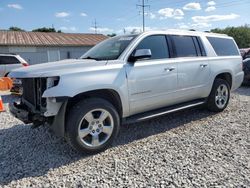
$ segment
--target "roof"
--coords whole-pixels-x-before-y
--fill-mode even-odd
[[[215,37],[230,38],[232,38],[227,35],[218,33],[205,32],[197,31],[184,30],[178,29],[165,29],[167,30],[153,31],[147,31],[143,33],[148,34],[162,34],[179,35],[183,35],[200,36],[211,36]]]
[[[8,31],[0,31],[0,46],[93,46],[102,41],[108,38],[107,36],[100,34],[81,34],[57,33],[35,32],[30,32]]]

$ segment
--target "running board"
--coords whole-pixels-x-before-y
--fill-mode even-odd
[[[143,113],[137,114],[127,118],[124,118],[123,121],[124,124],[128,124],[138,122],[144,121],[161,116],[175,112],[191,108],[195,107],[200,106],[206,103],[206,99],[200,99],[202,100],[197,100],[180,104],[155,110]]]

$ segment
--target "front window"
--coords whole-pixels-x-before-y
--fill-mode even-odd
[[[119,58],[119,57],[128,46],[136,37],[138,35],[128,35],[124,36],[120,36],[111,38],[97,45],[84,54],[81,58],[82,59],[93,59],[98,61],[101,60],[115,60]]]
[[[150,49],[152,54],[151,58],[149,59],[160,59],[169,58],[169,54],[168,45],[166,40],[166,36],[164,35],[152,35],[154,36],[149,36],[142,40],[138,46],[137,46],[136,50],[143,49]]]

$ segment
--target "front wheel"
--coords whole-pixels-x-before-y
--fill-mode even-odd
[[[66,130],[66,137],[69,143],[77,150],[81,152],[88,153],[95,153],[100,152],[104,150],[109,147],[118,133],[120,125],[120,119],[118,114],[116,110],[111,103],[103,99],[95,98],[86,99],[81,101],[74,106],[70,111],[69,115],[67,119]]]
[[[213,87],[208,99],[207,104],[207,106],[210,111],[216,112],[220,112],[224,110],[227,106],[230,98],[230,87],[227,81],[222,79],[215,79]]]

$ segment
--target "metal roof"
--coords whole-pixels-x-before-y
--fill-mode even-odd
[[[57,33],[35,32],[30,32],[8,31],[0,31],[0,46],[93,46],[102,41],[108,38],[107,36],[100,34],[79,34]]]

